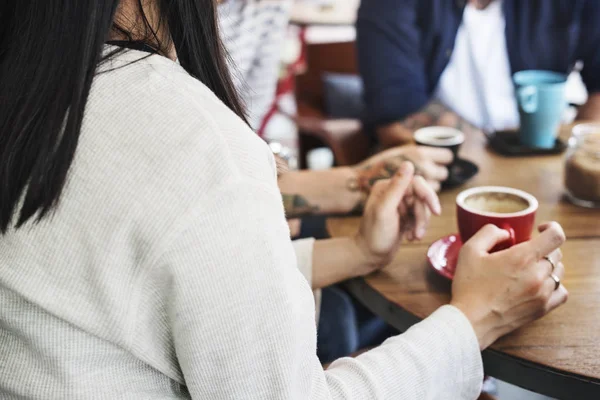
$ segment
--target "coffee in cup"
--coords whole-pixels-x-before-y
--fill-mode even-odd
[[[485,225],[492,224],[509,232],[510,239],[494,248],[493,251],[498,251],[529,240],[534,227],[535,217],[539,204],[536,198],[530,194],[520,190],[511,188],[490,186],[472,188],[461,192],[456,198],[458,227],[463,243],[467,241]]]
[[[446,148],[452,151],[454,155],[454,159],[456,159],[460,146],[462,145],[465,139],[465,135],[459,130],[452,127],[434,126],[432,127],[428,127],[417,130],[414,134],[414,139],[418,145],[433,147],[439,147]]]
[[[508,193],[491,193],[480,193],[474,194],[465,199],[464,204],[471,209],[484,212],[499,214],[507,214],[520,212],[528,208],[529,204],[525,199]]]

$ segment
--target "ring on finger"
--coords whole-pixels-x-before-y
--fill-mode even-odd
[[[551,272],[550,277],[555,283],[555,287],[554,289],[555,291],[560,287],[561,283],[560,279],[553,273],[552,274]]]
[[[545,256],[544,259],[548,261],[551,264],[552,268],[551,272],[554,272],[556,268],[556,264],[555,263],[549,256]]]

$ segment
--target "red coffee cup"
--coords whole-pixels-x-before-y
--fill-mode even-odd
[[[535,222],[535,217],[539,204],[537,200],[533,195],[517,189],[502,187],[487,186],[468,189],[460,193],[456,198],[458,226],[461,238],[464,244],[485,225],[492,224],[510,233],[510,239],[494,248],[492,252],[506,249],[516,244],[528,241],[531,237]]]

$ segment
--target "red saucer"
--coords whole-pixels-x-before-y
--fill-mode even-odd
[[[428,260],[435,271],[440,275],[448,279],[452,280],[453,278],[458,259],[459,253],[462,246],[462,242],[458,234],[453,234],[440,239],[431,245],[427,253]]]

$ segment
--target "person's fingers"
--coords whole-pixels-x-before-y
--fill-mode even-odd
[[[553,266],[556,266],[561,262],[562,258],[562,251],[559,249],[557,249],[552,252],[543,258],[540,262],[545,264],[548,268],[549,273],[553,271]],[[545,260],[547,256],[551,261]]]
[[[448,169],[444,166],[432,163],[424,163],[421,165],[421,169],[423,172],[424,179],[441,182],[445,181],[449,177],[449,173]]]
[[[401,146],[392,147],[374,155],[369,158],[358,165],[359,167],[372,166],[379,163],[384,162],[391,162],[395,164],[399,161],[400,162],[406,158],[405,154],[410,154],[415,151],[416,147],[415,145],[407,145]]]
[[[373,185],[369,194],[369,198],[377,199],[381,198],[387,189],[390,184],[391,179],[383,179],[378,181]]]
[[[438,181],[432,180],[428,180],[427,182],[437,194],[438,193],[441,191],[441,183]]]
[[[412,237],[412,232],[414,232],[415,220],[414,210],[411,206],[411,208],[406,208],[405,213],[401,215],[400,231],[403,233],[411,233],[411,236]],[[413,240],[414,238],[410,238]]]
[[[551,274],[554,274],[561,282],[564,277],[565,272],[563,263],[559,262],[553,272],[547,272],[546,265],[540,266],[540,268],[545,272],[542,272],[544,280],[541,290],[542,295],[547,297],[544,298],[549,298],[556,289],[556,282],[552,279]],[[538,263],[548,262],[543,260]]]
[[[443,165],[447,165],[451,163],[453,159],[453,155],[452,151],[442,148],[421,146],[419,149],[423,157],[432,161],[435,163]]]
[[[538,232],[542,233],[543,232],[549,228],[551,227],[552,222],[548,221],[543,223],[538,226]]]
[[[508,231],[499,228],[494,225],[488,224],[478,231],[465,245],[465,247],[475,250],[478,252],[489,252],[497,245],[509,239],[510,235]]]
[[[433,189],[427,183],[422,177],[415,177],[413,181],[413,187],[415,196],[420,200],[426,204],[434,214],[439,215],[441,214],[441,207],[438,196]]]
[[[417,201],[413,208],[415,217],[414,236],[417,240],[421,240],[425,235],[430,220],[431,212],[424,202]]]
[[[412,184],[407,190],[404,195],[401,202],[405,204],[408,209],[411,209],[416,201],[418,201],[418,198],[414,196],[414,193],[412,189]]]
[[[529,251],[533,252],[538,260],[540,260],[545,256],[551,253],[562,246],[566,240],[565,234],[561,226],[555,222],[551,222],[539,226],[540,235],[525,244]]]
[[[560,263],[557,263],[556,267],[552,273],[558,277],[561,281],[564,277],[565,273],[565,267],[563,263],[562,262],[558,262]]]
[[[412,163],[408,162],[403,162],[396,174],[392,178],[384,191],[381,195],[381,205],[385,210],[389,207],[396,208],[400,204],[412,181],[414,176],[414,167]]]
[[[406,218],[406,217],[408,214],[408,208],[403,200],[399,205],[398,208],[399,216],[400,214],[401,218]]]
[[[554,263],[562,261],[563,257],[563,254],[561,248],[557,249],[549,255]]]
[[[551,295],[545,307],[545,313],[550,312],[566,302],[568,299],[568,292],[566,288],[561,284],[558,289],[554,290]]]

